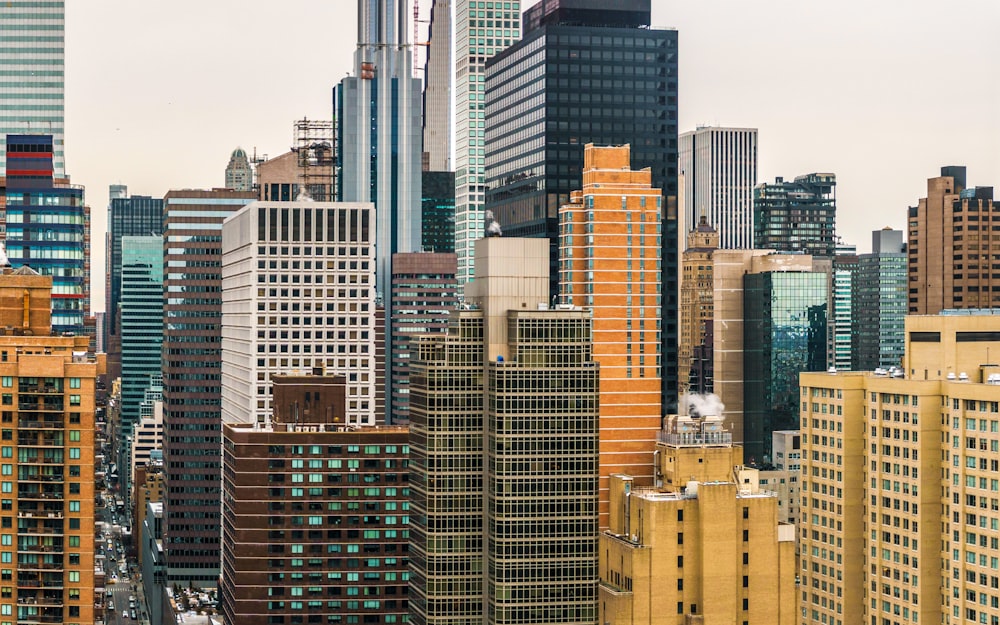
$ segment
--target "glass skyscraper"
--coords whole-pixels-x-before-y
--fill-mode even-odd
[[[516,1],[455,0],[454,51],[454,90],[455,98],[454,135],[455,157],[453,169],[456,175],[455,227],[456,233],[455,251],[458,259],[458,278],[460,286],[474,278],[474,242],[484,235],[484,204],[486,199],[485,160],[486,137],[485,102],[485,63],[492,57],[519,39],[521,30],[521,3]]]
[[[831,258],[835,255],[836,241],[835,231],[836,205],[836,176],[831,173],[813,173],[796,177],[793,181],[786,181],[781,177],[777,177],[774,183],[760,183],[754,190],[754,249],[771,249],[783,252],[804,253],[818,257]]]
[[[119,334],[116,313],[120,299],[122,268],[122,239],[126,236],[136,236],[143,237],[161,234],[163,226],[163,199],[139,195],[127,196],[127,192],[121,197],[113,197],[109,200],[107,226],[107,271],[110,281],[106,296],[106,311],[108,315],[107,334]]]
[[[794,430],[799,428],[799,372],[826,370],[828,283],[827,274],[819,272],[784,271],[744,275],[744,302],[744,454],[748,462],[766,462],[770,459],[772,432],[782,430]]]
[[[85,271],[85,217],[83,188],[55,181],[53,177],[53,137],[49,135],[6,135],[7,184],[6,189],[6,243],[8,256],[13,266],[28,265],[40,274],[52,276],[52,331],[60,333],[83,334]]]
[[[18,0],[0,3],[0,116],[0,143],[5,142],[8,134],[23,134],[42,133],[52,136],[53,173],[55,178],[65,178],[64,139],[65,1],[61,0]],[[6,174],[5,144],[0,146],[0,175]]]
[[[873,232],[872,254],[860,255],[858,277],[854,297],[856,304],[857,344],[855,370],[868,370],[902,366],[905,344],[904,324],[908,306],[908,277],[907,254],[902,231],[887,228]]]

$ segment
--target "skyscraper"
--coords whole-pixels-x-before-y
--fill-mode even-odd
[[[85,273],[86,268],[84,189],[56,179],[54,171],[53,135],[6,135],[6,236],[7,254],[13,265],[29,265],[39,273],[53,277],[52,302],[52,330],[59,333],[83,334]]]
[[[431,8],[428,33],[427,57],[424,68],[423,117],[423,148],[426,171],[443,172],[451,171],[451,113],[452,107],[451,72],[452,64],[451,45],[452,41],[451,16],[451,0],[434,0]],[[450,249],[454,248],[453,240]]]
[[[6,173],[7,134],[43,134],[51,136],[52,169],[55,179],[65,179],[64,134],[65,32],[65,0],[20,0],[16,2],[0,3],[0,35],[4,42],[4,86],[0,88],[0,106],[4,113],[0,122],[0,176]]]
[[[828,330],[827,367],[834,367],[840,370],[850,370],[854,362],[857,343],[856,336],[858,327],[854,320],[857,309],[855,296],[859,267],[859,259],[854,245],[838,244],[836,248],[836,255],[832,261],[830,284],[830,307]]]
[[[995,240],[985,224],[990,223],[1000,209],[1000,202],[994,201],[992,187],[966,187],[966,168],[962,166],[941,167],[941,176],[927,180],[927,197],[920,199],[918,205],[908,209],[908,235],[909,313],[934,314],[944,309],[959,308],[991,308],[1000,306],[1000,272],[991,263],[1000,252],[1000,241]]]
[[[598,147],[587,145],[584,152],[583,184],[559,210],[561,298],[567,304],[590,308],[593,316],[593,357],[600,365],[600,501],[601,527],[607,527],[609,498],[608,486],[610,475],[623,472],[635,477],[637,485],[650,486],[654,483],[653,454],[661,424],[660,287],[660,224],[664,208],[661,190],[651,185],[651,169],[631,170],[629,146]]]
[[[869,370],[901,366],[904,353],[904,322],[907,311],[908,297],[907,255],[903,239],[903,232],[886,227],[872,233],[872,253],[860,255],[857,282],[854,290],[856,342],[854,370]]]
[[[705,373],[711,371],[711,338],[714,313],[713,291],[714,283],[712,258],[714,253],[719,247],[719,233],[708,221],[705,215],[700,215],[698,225],[687,232],[687,246],[682,255],[682,275],[680,287],[680,302],[678,354],[678,391],[681,396],[690,390],[700,394],[713,391],[712,378]]]
[[[477,241],[476,279],[467,293],[468,308],[454,311],[447,334],[419,339],[411,361],[411,585],[410,590],[411,622],[420,625],[431,623],[566,623],[597,625],[598,365],[591,358],[591,322],[589,312],[577,307],[548,308],[548,243],[542,240],[492,238]]]
[[[225,171],[225,188],[240,191],[251,191],[253,188],[253,171],[247,153],[241,147],[237,147],[232,153]]]
[[[665,411],[676,405],[677,373],[678,263],[677,180],[677,94],[678,32],[651,28],[651,1],[631,0],[601,4],[584,0],[547,0],[530,7],[523,16],[524,39],[488,61],[486,69],[486,208],[493,211],[507,236],[546,237],[550,242],[550,298],[558,295],[558,209],[568,201],[570,193],[581,188],[584,144],[630,145],[632,165],[638,169],[650,166],[653,186],[664,195],[661,214],[662,342],[662,401]]]
[[[166,325],[163,342],[165,490],[168,494],[165,504],[165,524],[168,584],[215,586],[219,576],[221,412],[221,297],[222,221],[254,199],[253,193],[217,189],[169,191],[164,198],[164,296],[164,321]]]
[[[703,215],[718,229],[720,240],[719,247],[729,249],[751,249],[754,245],[753,190],[757,183],[757,129],[699,126],[696,130],[683,133],[679,138],[679,172],[683,177],[682,227],[686,230],[693,229]]]
[[[272,411],[271,377],[276,374],[306,374],[318,371],[345,376],[347,426],[376,425],[376,370],[374,209],[369,203],[289,202],[254,202],[228,218],[222,228],[222,418],[225,423],[264,423]]]
[[[129,496],[131,471],[123,468],[133,466],[129,461],[135,440],[134,429],[140,418],[140,408],[150,386],[151,375],[159,379],[162,367],[161,348],[163,337],[163,236],[134,237],[128,236],[122,239],[121,327],[122,331],[121,370],[120,441],[129,441],[129,445],[117,450],[120,454],[118,467],[122,467],[122,492],[127,505],[131,509]]]
[[[354,59],[354,75],[343,78],[334,91],[337,200],[341,202],[370,202],[375,204],[376,289],[381,301],[388,301],[391,255],[398,252],[419,251],[421,246],[421,153],[422,145],[420,80],[413,77],[411,49],[407,37],[407,17],[404,3],[399,0],[358,0],[358,43]]]
[[[458,260],[458,281],[462,286],[474,277],[474,242],[484,234],[484,208],[486,187],[485,170],[485,65],[487,60],[520,38],[521,26],[521,4],[519,0],[501,2],[481,3],[476,0],[455,0],[454,49],[454,133],[455,159],[452,169],[456,175],[456,235],[455,250]]]
[[[52,335],[50,297],[53,281],[51,276],[42,276],[26,266],[13,271],[4,258],[0,274],[0,327],[14,328],[0,337],[0,382],[4,412],[3,468],[0,488],[5,493],[0,518],[0,554],[6,586],[0,594],[0,612],[21,623],[93,623],[95,618],[95,568],[100,566],[94,556],[94,470],[95,392],[97,376],[103,374],[104,357],[87,357],[88,337]]]
[[[781,177],[777,177],[775,183],[760,183],[754,190],[754,248],[776,250],[780,252],[805,253],[816,257],[831,258],[835,255],[836,237],[836,176],[831,173],[813,173],[796,177],[793,182],[787,182]]]
[[[109,377],[113,379],[121,374],[121,339],[119,313],[122,269],[122,239],[126,236],[148,236],[161,234],[163,227],[163,199],[140,195],[128,196],[125,185],[111,185],[109,192],[110,199],[108,207],[107,230],[106,269],[109,282],[106,291],[106,334]]]

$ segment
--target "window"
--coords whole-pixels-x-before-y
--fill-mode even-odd
[[[81,378],[70,378],[70,388],[73,389],[77,389],[81,388]]]
[[[70,405],[73,406],[80,406],[81,404],[81,396],[79,395],[70,395]]]

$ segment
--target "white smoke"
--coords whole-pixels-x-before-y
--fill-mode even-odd
[[[498,237],[502,236],[502,232],[500,224],[496,219],[492,211],[488,209],[485,213],[485,228],[487,237]]]
[[[682,396],[679,404],[681,412],[693,418],[700,418],[708,416],[717,416],[724,419],[724,412],[725,406],[721,401],[718,395],[712,393],[704,394],[690,393]]]

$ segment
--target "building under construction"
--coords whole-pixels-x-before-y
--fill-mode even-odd
[[[333,122],[328,120],[312,120],[304,118],[294,122],[292,147],[288,152],[272,159],[266,157],[256,158],[256,187],[259,199],[266,201],[293,201],[307,198],[317,201],[332,201],[335,195],[333,161]]]

